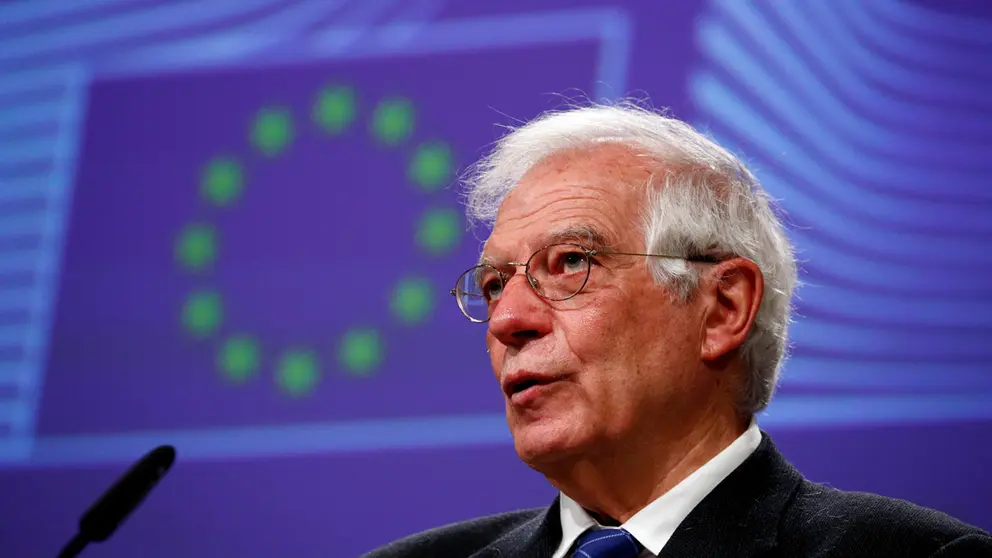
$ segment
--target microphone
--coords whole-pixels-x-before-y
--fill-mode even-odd
[[[92,505],[80,519],[77,533],[58,554],[58,558],[75,558],[91,542],[102,542],[108,539],[129,514],[133,512],[170,469],[175,459],[176,453],[174,446],[164,445],[151,450],[134,465]]]

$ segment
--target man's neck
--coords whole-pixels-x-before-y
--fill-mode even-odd
[[[696,422],[695,427],[683,432],[673,432],[665,439],[656,439],[648,442],[631,440],[559,467],[545,475],[551,483],[597,517],[602,524],[623,523],[650,503],[663,495],[726,448],[748,428],[749,420],[728,412],[705,422]]]

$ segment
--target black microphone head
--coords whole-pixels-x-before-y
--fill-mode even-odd
[[[79,524],[79,534],[88,541],[101,542],[107,539],[133,510],[138,506],[169,470],[175,460],[176,452],[174,446],[164,445],[156,448],[145,455],[110,488],[81,518]]]

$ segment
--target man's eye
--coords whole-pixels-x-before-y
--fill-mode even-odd
[[[497,300],[501,294],[502,290],[502,282],[498,280],[494,279],[488,281],[483,284],[482,291],[483,294],[488,301]]]
[[[577,252],[571,252],[565,256],[565,268],[571,268],[584,267],[586,262],[586,257],[584,254]]]
[[[551,265],[551,272],[554,274],[561,274],[584,273],[588,265],[587,257],[584,252],[574,251],[568,251],[557,254]]]

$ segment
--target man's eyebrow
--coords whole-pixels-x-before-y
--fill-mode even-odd
[[[600,249],[604,249],[611,245],[611,241],[605,234],[594,228],[589,226],[579,225],[552,232],[545,237],[544,245],[560,243],[575,243],[592,250]]]
[[[542,237],[537,248],[553,244],[566,243],[573,243],[591,250],[604,250],[613,244],[605,234],[590,226],[579,225],[549,232]],[[506,261],[488,256],[484,254],[479,257],[479,264],[486,264],[498,267],[505,265]]]

